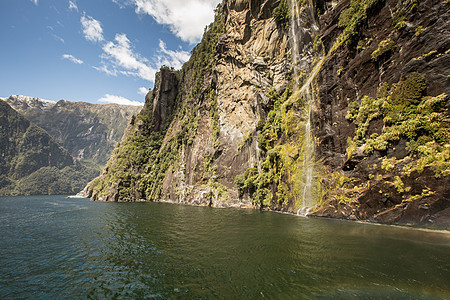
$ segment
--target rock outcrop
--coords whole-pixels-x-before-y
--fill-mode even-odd
[[[159,87],[154,90],[151,95],[151,99],[153,99],[152,114],[152,121],[153,119],[152,128],[153,130],[158,131],[164,127],[172,114],[178,92],[178,82],[177,73],[172,71],[167,68],[162,68],[155,80],[155,85]],[[146,98],[150,96],[149,94]]]
[[[295,213],[305,205],[305,195],[311,194],[317,204],[313,215],[390,223],[440,224],[448,227],[450,200],[449,175],[450,171],[449,86],[449,25],[443,16],[448,18],[449,3],[445,1],[377,0],[308,1],[293,15],[286,0],[233,0],[218,5],[214,22],[208,27],[200,44],[194,48],[191,58],[180,71],[162,69],[153,91],[147,95],[145,107],[131,124],[125,138],[115,150],[102,175],[86,186],[86,193],[95,200],[116,201],[162,201],[221,207],[258,207]],[[315,153],[312,183],[307,184],[310,191],[305,193],[306,152],[310,127],[313,133]],[[289,19],[298,22],[293,31]],[[293,48],[293,34],[298,42]]]

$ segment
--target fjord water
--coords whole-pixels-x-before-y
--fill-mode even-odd
[[[31,197],[0,197],[0,298],[117,298],[241,298],[300,299],[304,298],[425,299],[450,299],[450,233],[443,231],[429,231],[405,228],[355,223],[344,221],[302,218],[297,216],[251,210],[219,209],[156,203],[113,203],[91,202],[86,199],[68,199],[62,196],[35,196]]]

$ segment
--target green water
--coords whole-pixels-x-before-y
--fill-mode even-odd
[[[274,299],[450,299],[450,233],[356,223],[332,220],[310,219],[288,215],[250,210],[220,209],[153,203],[109,203],[91,202],[86,199],[68,199],[61,196],[37,196],[31,197],[0,197],[0,299],[22,298],[43,299],[66,298],[125,298],[188,299],[209,298],[232,299],[266,298]]]

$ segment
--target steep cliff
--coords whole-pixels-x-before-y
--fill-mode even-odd
[[[449,1],[342,1],[331,11],[327,11],[321,18],[324,45],[329,54],[319,73],[318,82],[320,102],[317,107],[315,134],[318,140],[318,150],[330,175],[324,181],[327,203],[318,211],[317,215],[376,221],[386,223],[413,223],[428,224],[437,223],[450,226],[450,151],[449,103],[450,81],[450,38],[449,9]]]
[[[110,201],[166,201],[218,207],[251,206],[300,213],[309,213],[315,209],[314,215],[386,222],[438,223],[447,225],[449,220],[449,127],[448,123],[449,61],[449,25],[441,17],[448,18],[448,1],[403,1],[363,0],[321,1],[229,0],[218,6],[214,22],[208,27],[200,44],[193,50],[191,58],[180,71],[165,69],[160,72],[153,94],[147,95],[145,107],[131,124],[125,138],[116,149],[102,175],[87,186],[88,195],[94,199]]]
[[[79,191],[90,179],[94,174],[90,173],[82,166],[74,162],[72,158],[66,150],[59,145],[49,136],[47,132],[32,123],[14,110],[5,102],[0,100],[0,195],[72,193]]]
[[[71,156],[89,165],[104,167],[115,146],[121,139],[125,129],[132,115],[137,114],[141,108],[137,106],[129,106],[113,104],[102,105],[83,102],[72,102],[63,100],[57,101],[49,101],[38,98],[14,95],[8,98],[2,99],[32,122],[45,130],[62,146],[69,151]]]
[[[271,15],[277,3],[273,1],[265,1],[263,5],[249,3],[245,1],[231,1],[218,6],[216,13],[215,22],[208,27],[202,41],[193,51],[190,61],[186,63],[181,71],[162,70],[157,80],[153,94],[146,97],[146,105],[130,129],[127,137],[113,155],[104,174],[89,186],[94,198],[125,201],[148,200],[182,202],[203,205],[228,206],[251,205],[251,199],[241,200],[233,178],[258,162],[259,151],[255,132],[258,122],[266,117],[266,107],[274,105],[265,92],[270,89],[284,90],[289,80],[288,39],[285,28],[277,24]],[[164,128],[153,125],[157,118],[149,112],[158,111],[159,101],[165,98],[157,96],[165,89],[163,77],[167,73],[176,73],[179,78],[178,84],[172,81],[173,90],[177,90],[177,96],[170,119]],[[137,142],[131,147],[132,140],[139,139],[148,140],[149,136],[156,136],[149,150],[144,150],[143,166],[124,153],[126,148],[144,148]],[[117,171],[123,167],[127,170],[122,177]],[[127,163],[116,163],[125,159]]]

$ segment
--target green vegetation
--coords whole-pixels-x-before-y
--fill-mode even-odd
[[[410,186],[405,185],[408,179],[414,172],[414,176],[418,176],[427,168],[432,168],[436,179],[450,175],[450,126],[448,122],[448,111],[445,105],[448,101],[448,95],[442,94],[434,97],[426,96],[426,84],[424,79],[419,73],[413,73],[390,86],[384,83],[378,90],[376,99],[364,95],[360,103],[356,101],[349,103],[348,109],[347,120],[354,123],[356,127],[354,137],[348,138],[347,156],[349,160],[357,148],[361,149],[366,156],[363,160],[377,158],[371,154],[378,150],[380,164],[374,164],[369,166],[367,178],[361,179],[352,178],[338,172],[326,175],[324,179],[324,189],[327,199],[333,199],[339,204],[345,203],[354,205],[358,204],[357,198],[363,193],[375,188],[379,190],[380,195],[384,197],[389,196],[389,189],[394,188],[401,202],[398,207],[406,203],[431,196],[436,193],[428,188],[428,192],[417,193],[417,189],[413,193]],[[389,149],[395,149],[396,145],[401,139],[406,141],[408,155],[403,158],[398,158],[389,153]]]
[[[415,28],[415,34],[416,36],[420,36],[423,32],[425,29],[424,30],[423,26],[419,26]]]
[[[265,153],[270,149],[274,147],[276,141],[278,141],[281,136],[283,132],[283,117],[285,114],[285,110],[282,109],[282,105],[289,99],[292,94],[292,87],[288,87],[285,91],[281,96],[277,94],[274,90],[269,90],[266,94],[272,101],[272,108],[268,114],[267,120],[261,121],[257,128],[259,132],[258,136],[259,148]]]
[[[368,12],[372,9],[377,5],[383,2],[383,0],[352,0],[349,7],[341,12],[339,19],[338,26],[343,29],[343,31],[336,40],[330,52],[332,53],[344,43],[350,45],[356,43],[359,38],[359,32],[361,28],[366,20],[368,16]]]
[[[355,179],[347,176],[337,171],[330,173],[326,174],[322,179],[322,197],[327,197],[327,199],[336,201],[337,204],[352,203],[357,203],[357,199],[358,197],[364,189],[365,185],[360,186],[355,184]]]
[[[289,85],[281,95],[270,89],[266,94],[271,100],[269,104],[271,108],[266,120],[260,122],[257,127],[259,148],[263,157],[261,165],[248,168],[243,174],[236,176],[235,183],[238,187],[240,195],[248,194],[255,204],[274,209],[286,209],[290,207],[296,209],[302,206],[303,183],[303,175],[304,167],[303,162],[305,147],[304,143],[305,125],[304,113],[306,108],[306,101],[299,92],[293,93],[293,85]],[[314,187],[316,196],[321,194],[318,185]],[[300,84],[306,79],[302,73],[300,80]]]
[[[275,19],[278,25],[282,26],[286,29],[289,25],[290,18],[289,7],[287,0],[280,0],[279,4],[273,11],[273,16]]]
[[[393,24],[395,29],[398,30],[402,29],[406,27],[406,21],[405,12],[403,8],[401,8],[395,12],[393,16]]]
[[[381,57],[390,52],[395,48],[395,42],[388,38],[380,42],[376,50],[373,51],[371,55],[371,58],[375,61],[379,60]]]
[[[251,143],[253,136],[253,132],[251,131],[249,131],[247,135],[245,135],[243,140],[238,147],[238,151],[239,151],[245,146],[249,144],[251,144]]]
[[[98,171],[93,169],[88,169],[78,163],[77,165],[64,167],[62,170],[55,167],[43,167],[25,177],[24,177],[17,181],[12,181],[8,183],[10,184],[0,189],[0,195],[30,195],[65,194],[75,194],[82,190],[87,183],[94,177],[98,175]]]
[[[419,73],[413,73],[392,86],[389,91],[380,94],[384,97],[374,99],[364,96],[357,111],[353,103],[346,118],[357,125],[353,142],[359,146],[364,146],[364,152],[369,155],[375,150],[380,151],[386,151],[391,144],[402,138],[408,140],[408,152],[417,159],[405,166],[402,171],[408,175],[414,170],[422,172],[425,166],[431,166],[435,168],[436,176],[447,176],[450,172],[450,126],[446,121],[447,115],[445,106],[448,100],[446,93],[433,97],[425,96],[426,83]],[[368,137],[368,128],[371,121],[383,119],[383,128],[381,134],[372,134]],[[393,169],[394,158],[383,161],[383,169],[389,171]]]
[[[416,58],[419,59],[423,59],[428,60],[439,54],[437,50],[433,50],[429,52],[422,55]]]
[[[286,184],[280,185],[283,181],[284,167],[282,156],[282,147],[278,145],[281,137],[288,127],[284,124],[283,117],[286,116],[286,108],[284,106],[292,95],[291,88],[288,87],[282,95],[278,95],[274,90],[269,90],[266,94],[271,100],[272,109],[268,115],[268,119],[259,123],[257,129],[259,131],[258,138],[259,148],[266,157],[259,170],[256,166],[248,169],[241,175],[236,176],[235,182],[239,189],[240,196],[247,192],[251,197],[253,202],[261,204],[263,206],[270,206],[283,203],[287,194],[278,192],[278,187],[286,189]]]
[[[396,158],[396,157],[389,158],[389,159],[385,157],[382,161],[381,168],[387,172],[390,172],[394,170],[398,162]]]
[[[358,52],[362,51],[368,47],[369,47],[373,40],[372,38],[366,38],[368,37],[361,39],[360,39],[357,44],[356,49]]]
[[[280,185],[282,183],[283,171],[283,162],[281,156],[281,149],[279,146],[268,151],[266,159],[262,164],[261,170],[258,172],[257,168],[255,167],[247,169],[242,175],[238,175],[235,179],[235,182],[239,188],[240,194],[248,193],[251,195],[253,203],[259,203],[263,206],[270,206],[276,204],[272,201],[279,200],[279,204],[283,204],[285,198],[279,198],[280,194],[283,197],[288,196],[284,192],[278,191],[278,187],[286,189],[286,184]],[[273,195],[273,191],[278,192],[276,196]]]

